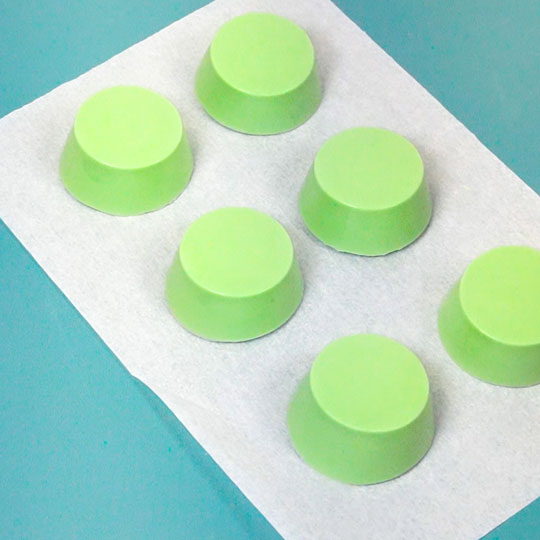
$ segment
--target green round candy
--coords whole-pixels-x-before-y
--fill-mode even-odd
[[[488,251],[471,263],[460,280],[451,291],[443,303],[439,315],[439,331],[442,342],[450,355],[461,367],[474,376],[491,383],[508,386],[526,386],[540,383],[540,251],[531,247],[519,246],[505,246]]]
[[[206,214],[197,220],[186,230],[168,275],[166,293],[170,308],[181,324],[192,333],[211,340],[222,341],[242,341],[252,339],[271,332],[286,322],[299,306],[303,293],[303,282],[291,240],[283,227],[271,217],[254,209],[230,207],[217,210]]]
[[[171,202],[183,191],[189,180],[193,166],[192,156],[178,111],[166,98],[152,91],[137,86],[118,86],[99,91],[82,104],[76,116],[73,129],[69,136],[61,159],[60,170],[61,177],[67,189],[79,200],[85,204],[108,213],[120,215],[134,215],[158,209]]]
[[[434,431],[428,379],[422,364],[414,354],[396,341],[378,335],[362,334],[339,339],[322,350],[313,363],[310,374],[301,384],[290,405],[288,419],[290,435],[295,449],[306,462],[321,473],[345,482],[355,484],[368,484],[380,482],[396,477],[410,469],[423,457],[430,447]]]
[[[304,184],[300,197],[300,211],[310,231],[322,241],[338,250],[363,255],[382,255],[402,248],[414,241],[426,229],[431,217],[431,202],[424,176],[423,162],[416,148],[405,138],[388,130],[376,128],[354,128],[342,132],[331,138],[321,147]]]
[[[320,84],[316,69],[313,47],[307,34],[293,22],[277,15],[265,13],[249,13],[230,20],[218,30],[201,64],[196,77],[196,93],[201,103],[210,116],[223,125],[242,132],[254,134],[273,134],[293,129],[307,120],[317,110],[321,97]]]

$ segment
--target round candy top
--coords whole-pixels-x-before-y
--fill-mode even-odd
[[[171,154],[181,141],[183,130],[181,119],[177,109],[163,96],[144,88],[133,86],[117,86],[100,91],[85,101],[79,110],[75,120],[74,131],[78,142],[84,151],[97,161],[115,168],[126,169],[136,169],[150,166],[160,162]]]
[[[247,208],[228,207],[207,213],[190,225],[186,231],[180,245],[179,254],[183,268],[190,278],[205,290],[230,297],[238,297],[251,296],[262,293],[277,285],[288,273],[292,265],[294,256],[292,243],[286,231],[276,220],[261,212]]]
[[[314,165],[315,175],[320,186],[330,197],[349,207],[366,210],[379,210],[396,206],[404,202],[416,193],[423,181],[423,163],[418,151],[407,139],[391,131],[377,128],[354,128],[342,132],[327,140],[317,154]]]
[[[488,251],[471,263],[465,272],[460,283],[460,299],[463,310],[475,327],[494,340],[511,345],[540,345],[540,251],[533,248],[521,246],[505,246]]]
[[[397,342],[383,336],[368,334],[361,334],[343,338],[333,342],[322,350],[315,360],[311,370],[310,381],[312,392],[316,401],[324,412],[334,420],[351,429],[372,432],[383,432],[395,430],[408,424],[419,416],[426,406],[429,396],[429,382],[425,371],[419,359],[409,350]]]
[[[276,15],[265,13],[249,13],[233,19],[222,26],[217,32],[213,40],[210,51],[212,62],[217,73],[231,86],[250,95],[265,96],[272,96],[284,94],[298,87],[309,75],[314,66],[314,54],[311,42],[305,31],[289,20]]]

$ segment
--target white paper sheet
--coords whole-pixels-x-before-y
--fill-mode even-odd
[[[477,139],[328,0],[218,0],[0,121],[0,216],[131,372],[154,390],[286,539],[475,539],[540,495],[540,388],[506,389],[479,382],[455,367],[443,350],[436,331],[436,312],[444,295],[472,259],[488,248],[503,244],[523,243],[540,247],[540,198],[482,145]],[[297,458],[288,439],[285,420],[288,401],[319,350],[334,338],[365,331],[376,332],[398,339],[421,357],[431,381],[438,433],[425,459],[407,475],[385,484],[363,487],[343,485],[319,475]],[[303,305],[287,325],[267,337],[243,344],[208,343],[185,332],[169,314],[164,296],[165,275],[185,228],[200,214],[225,205],[247,205],[268,212],[284,224],[292,236],[307,283]],[[121,83],[146,85],[170,98],[180,109],[196,160],[192,182],[178,200],[159,212],[132,218],[112,217],[82,206],[64,190],[57,173],[59,156],[79,104],[97,90]],[[420,149],[434,200],[434,218],[427,232],[412,246],[388,257],[366,258],[340,254],[322,245],[307,232],[297,210],[297,194],[319,146],[331,135],[355,125],[383,126],[407,136]],[[246,136],[225,129],[208,118],[196,101],[193,88],[195,70],[215,30],[230,17],[250,10],[271,11],[292,18],[309,32],[315,47],[324,86],[324,101],[315,116],[296,131],[273,137]]]

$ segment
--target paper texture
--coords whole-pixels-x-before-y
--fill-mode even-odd
[[[441,300],[471,260],[492,246],[521,243],[540,247],[540,198],[482,145],[477,139],[328,0],[218,0],[0,121],[0,212],[2,218],[128,369],[156,392],[286,539],[476,539],[540,495],[540,387],[507,390],[474,380],[450,361],[439,342],[435,319]],[[438,430],[431,450],[418,466],[398,480],[367,487],[346,486],[317,474],[298,459],[288,439],[285,418],[289,400],[319,350],[337,337],[366,331],[380,333],[399,340],[421,357],[430,378]],[[194,337],[182,329],[168,312],[164,294],[165,276],[184,230],[195,218],[214,208],[241,204],[267,212],[283,223],[292,237],[306,281],[305,301],[288,324],[267,337],[243,344],[216,344]],[[194,152],[195,168],[191,184],[178,200],[161,211],[131,219],[109,216],[82,206],[65,191],[58,177],[59,157],[79,104],[100,88],[122,83],[144,85],[164,94],[179,108]],[[296,209],[299,190],[318,148],[330,135],[356,125],[388,127],[408,137],[420,150],[434,201],[433,221],[425,234],[409,248],[386,257],[366,258],[337,253],[309,235]],[[324,101],[315,116],[294,132],[269,137],[248,136],[230,131],[211,120],[198,105],[193,91],[195,70],[217,28],[232,16],[251,10],[270,11],[289,17],[305,28],[313,40],[324,87]]]

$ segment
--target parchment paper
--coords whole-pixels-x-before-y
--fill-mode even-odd
[[[0,216],[130,371],[154,390],[284,537],[292,539],[475,539],[540,495],[540,387],[508,390],[477,381],[453,364],[442,349],[436,329],[436,314],[442,298],[471,260],[487,249],[502,244],[526,244],[540,247],[540,198],[482,145],[477,139],[328,0],[218,0],[0,121]],[[285,420],[288,401],[319,350],[330,341],[350,333],[378,332],[401,341],[422,358],[431,382],[438,431],[431,451],[415,469],[395,481],[367,487],[346,486],[317,474],[298,459],[288,439]],[[293,239],[307,284],[303,304],[288,324],[267,337],[243,344],[216,344],[194,337],[182,329],[168,312],[164,294],[165,276],[186,226],[202,213],[226,205],[247,205],[269,213],[282,222]],[[79,104],[99,89],[120,83],[145,85],[169,97],[181,112],[196,160],[193,181],[177,201],[159,212],[132,218],[112,217],[82,206],[65,191],[58,177],[59,157]],[[428,231],[411,247],[387,257],[366,258],[336,253],[309,235],[297,211],[297,194],[319,146],[331,135],[358,124],[386,127],[407,136],[420,150],[434,201],[434,216]],[[252,10],[270,11],[287,16],[305,28],[313,40],[324,86],[324,98],[318,113],[298,130],[272,137],[249,136],[229,131],[208,118],[197,102],[193,91],[195,71],[216,29],[230,17]]]

